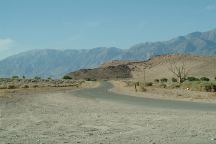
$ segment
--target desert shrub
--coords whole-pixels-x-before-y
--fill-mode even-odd
[[[70,76],[66,75],[62,77],[64,78],[62,79],[72,79]]]
[[[146,81],[145,86],[152,86],[154,84],[151,82],[147,82]]]
[[[91,81],[91,78],[85,78],[86,81]]]
[[[27,77],[23,76],[21,77],[24,79]]]
[[[201,91],[202,91],[201,88],[202,81],[187,81],[183,83],[182,82],[181,87],[185,89],[189,88],[190,90]]]
[[[49,80],[52,80],[52,78],[50,77],[46,78]]]
[[[210,92],[211,92],[211,85],[205,85],[204,88],[205,91]]]
[[[159,79],[155,79],[154,82],[159,83]]]
[[[24,85],[20,88],[29,88],[29,85]]]
[[[200,80],[203,81],[209,81],[210,79],[206,77],[201,77]]]
[[[215,92],[216,92],[216,84],[213,84],[212,87],[212,91]]]
[[[216,81],[216,76],[215,79]]]
[[[190,81],[199,81],[199,79],[195,77],[187,77],[187,80]]]
[[[20,77],[18,76],[12,76],[12,79],[18,79]]]
[[[134,86],[134,82],[130,81],[126,81],[124,82],[128,85],[126,86]]]
[[[145,87],[140,85],[139,87],[139,91],[144,92],[148,91],[147,90]]]
[[[96,81],[96,79],[94,78],[85,78],[86,81]]]
[[[32,87],[34,88],[38,88],[40,86],[38,85],[33,85]]]
[[[167,85],[163,83],[159,85],[159,87],[164,88],[168,87],[167,86]]]
[[[191,89],[189,90],[201,91],[212,92],[216,92],[216,84],[210,82],[204,81],[192,81],[194,82],[186,81],[188,82],[184,82],[181,86],[186,89],[187,88]]]
[[[35,76],[34,79],[39,80],[41,79],[41,77]]]
[[[10,89],[16,89],[16,86],[14,85],[8,85],[7,88]]]
[[[3,84],[1,84],[0,87],[0,89],[7,89],[7,85]]]
[[[177,79],[176,78],[172,78],[172,82],[177,82]]]
[[[163,78],[159,80],[162,82],[163,82],[163,83],[168,81],[168,79],[167,78]]]
[[[216,92],[216,84],[210,83],[206,83],[202,85],[203,89],[208,92]]]
[[[180,84],[176,83],[175,83],[171,85],[170,84],[169,88],[180,88]]]
[[[186,78],[181,78],[180,81],[180,83],[182,83],[186,81]]]

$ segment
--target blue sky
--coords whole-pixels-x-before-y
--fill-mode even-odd
[[[216,0],[0,0],[0,59],[18,52],[34,49],[86,49],[98,47],[111,47],[128,48],[133,45],[141,42],[154,41],[159,41],[168,40],[174,37],[196,31],[207,31],[216,28]]]

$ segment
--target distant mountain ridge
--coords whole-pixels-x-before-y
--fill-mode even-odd
[[[8,77],[13,75],[26,76],[33,77],[31,76],[36,76],[49,77],[47,76],[56,77],[60,77],[65,74],[79,69],[86,68],[91,68],[96,67],[101,64],[107,61],[114,60],[145,60],[151,57],[156,55],[167,54],[184,53],[196,55],[200,55],[211,56],[216,55],[216,29],[210,31],[204,32],[194,32],[189,34],[185,36],[180,36],[171,40],[162,42],[149,42],[137,44],[128,49],[121,49],[113,47],[108,48],[102,47],[87,50],[76,50],[72,49],[68,50],[57,50],[51,49],[33,50],[22,53],[12,56],[0,61],[0,76]]]

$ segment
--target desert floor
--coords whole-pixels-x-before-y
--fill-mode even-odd
[[[215,144],[216,140],[210,140],[216,138],[216,126],[215,122],[216,118],[216,111],[212,110],[208,111],[208,110],[181,109],[157,107],[152,107],[129,102],[127,103],[115,101],[111,99],[92,97],[92,95],[100,89],[95,88],[90,90],[86,89],[78,91],[70,90],[64,90],[44,92],[35,91],[30,93],[28,92],[18,92],[10,93],[6,96],[0,97],[0,144],[51,144],[72,143],[97,144],[120,143],[125,144],[129,143],[134,144],[139,144],[144,143],[149,144],[172,144],[176,143],[183,144]],[[106,95],[115,96],[107,90]],[[101,91],[96,94],[103,95],[103,91]],[[124,100],[124,95],[121,96]]]
[[[175,100],[182,101],[204,102],[207,103],[216,103],[216,93],[214,92],[209,92],[193,91],[180,88],[175,88],[171,89],[167,88],[160,88],[152,86],[153,87],[145,87],[146,91],[144,92],[137,91],[136,93],[134,86],[127,86],[127,84],[123,81],[109,81],[111,82],[113,86],[110,90],[111,91],[117,93],[122,94],[139,97],[155,99]],[[138,88],[139,90],[139,87]]]

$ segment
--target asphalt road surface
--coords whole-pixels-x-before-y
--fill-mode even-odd
[[[205,111],[216,111],[216,104],[207,103],[195,102],[180,101],[168,100],[155,99],[139,97],[126,95],[121,94],[117,94],[109,91],[112,87],[113,86],[109,83],[104,81],[105,82],[101,82],[101,84],[99,87],[91,89],[84,89],[73,92],[73,95],[80,97],[88,98],[92,99],[101,100],[105,100],[114,102],[121,103],[138,106],[145,107],[155,108],[174,109],[186,110]]]

